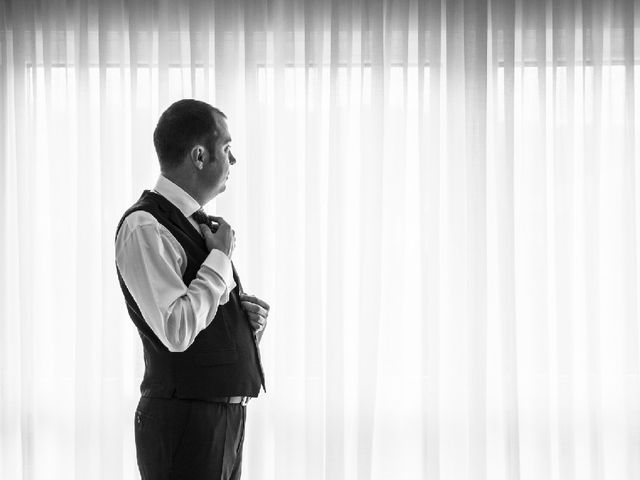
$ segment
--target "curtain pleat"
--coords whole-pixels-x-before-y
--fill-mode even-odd
[[[494,114],[489,124],[492,128],[494,145],[492,168],[493,178],[488,188],[493,194],[491,199],[494,203],[495,250],[500,253],[492,258],[496,266],[496,290],[500,292],[500,299],[492,327],[500,339],[492,344],[500,352],[492,365],[499,371],[494,387],[502,392],[501,401],[495,406],[503,413],[497,415],[499,420],[493,423],[500,428],[494,446],[497,458],[504,458],[504,462],[491,466],[501,478],[520,479],[520,464],[518,384],[518,367],[515,318],[514,279],[514,220],[513,197],[514,117],[514,82],[516,35],[516,5],[508,0],[491,2],[493,51],[492,59]]]
[[[388,99],[384,81],[385,76],[384,65],[386,58],[384,35],[384,2],[377,0],[362,3],[361,12],[362,37],[361,56],[363,65],[368,68],[363,74],[363,81],[367,76],[370,83],[367,90],[363,87],[363,101],[360,109],[361,121],[359,136],[361,156],[359,191],[360,202],[359,209],[359,283],[358,306],[357,397],[358,401],[357,416],[357,443],[358,447],[357,464],[358,478],[372,478],[376,405],[378,397],[380,365],[378,361],[380,341],[380,325],[383,290],[381,275],[382,230],[386,219],[382,213],[383,165],[385,138],[384,126],[385,118],[385,105]]]
[[[422,473],[427,478],[440,478],[440,430],[439,419],[441,402],[439,397],[440,375],[440,321],[440,244],[441,220],[440,179],[443,126],[441,121],[444,104],[441,95],[443,85],[441,79],[446,71],[442,68],[443,33],[442,22],[445,17],[442,2],[436,0],[428,2],[418,2],[418,125],[418,137],[420,225],[420,273],[422,298],[420,330],[421,352],[421,387]]]
[[[325,287],[326,269],[323,265],[324,233],[327,229],[327,220],[324,214],[322,174],[326,160],[327,143],[322,134],[325,115],[323,111],[325,84],[324,70],[325,42],[325,4],[311,0],[304,2],[302,31],[304,44],[303,85],[296,85],[304,89],[305,121],[304,137],[305,141],[303,148],[305,177],[304,222],[305,254],[304,298],[303,309],[306,320],[301,327],[304,332],[303,355],[300,359],[304,369],[304,433],[304,477],[313,480],[327,478],[325,465],[326,439],[325,430],[326,418],[324,405],[327,388],[324,378],[326,369],[324,359],[325,342],[324,327],[326,291]]]
[[[630,428],[626,434],[625,442],[627,447],[627,474],[632,477],[640,475],[640,458],[628,453],[634,452],[640,443],[636,432],[640,431],[640,384],[639,327],[638,322],[639,314],[637,293],[638,287],[637,267],[638,263],[638,209],[636,200],[638,196],[636,184],[638,178],[637,173],[636,132],[639,131],[635,120],[636,110],[638,106],[635,93],[636,80],[635,55],[635,33],[634,28],[637,7],[633,1],[623,1],[618,5],[622,15],[624,78],[624,144],[621,171],[622,169],[622,222],[625,228],[622,238],[621,250],[628,260],[622,265],[622,276],[624,288],[624,308],[623,312],[625,337],[624,352],[624,369],[627,379],[625,393],[625,408]]]
[[[603,439],[601,434],[603,430],[602,399],[599,393],[603,385],[602,381],[599,313],[600,309],[600,249],[599,232],[601,215],[598,207],[600,203],[599,180],[600,174],[599,153],[602,140],[601,133],[602,103],[594,101],[585,105],[583,121],[585,134],[584,155],[584,192],[582,200],[583,210],[588,213],[584,220],[584,252],[581,258],[584,262],[584,269],[591,274],[585,276],[585,322],[586,342],[585,340],[587,378],[586,393],[587,403],[585,412],[591,419],[586,433],[587,447],[591,461],[590,470],[595,478],[604,478]],[[592,68],[589,76],[585,75],[585,87],[590,81],[593,91],[593,99],[602,98],[602,40],[603,36],[602,23],[602,2],[588,0],[582,3],[583,25],[583,64]]]
[[[467,304],[466,321],[469,338],[467,366],[469,459],[468,467],[474,478],[487,479],[487,451],[485,439],[487,435],[487,341],[487,210],[486,199],[487,169],[486,165],[487,139],[486,117],[487,107],[487,75],[488,71],[487,40],[488,27],[487,2],[477,1],[466,1],[463,6],[464,12],[464,79],[466,158],[466,226],[467,238],[466,251],[467,261],[466,268]]]

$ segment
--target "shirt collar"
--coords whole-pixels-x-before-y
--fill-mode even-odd
[[[189,218],[193,213],[202,208],[200,204],[184,190],[176,184],[161,174],[158,179],[153,190],[164,197],[177,207],[186,218]]]

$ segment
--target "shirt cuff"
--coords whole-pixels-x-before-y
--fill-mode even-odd
[[[216,249],[212,249],[206,259],[204,260],[203,265],[205,265],[211,269],[221,277],[227,287],[228,291],[231,291],[236,285],[233,276],[233,271],[230,258],[220,250]]]

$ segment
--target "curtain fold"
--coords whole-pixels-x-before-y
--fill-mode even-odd
[[[160,174],[151,136],[159,115],[176,99],[194,97],[225,111],[238,163],[232,168],[228,191],[206,206],[209,213],[224,216],[238,233],[234,260],[247,291],[267,300],[272,308],[262,347],[268,393],[249,404],[243,471],[247,479],[519,478],[639,478],[640,458],[636,453],[640,421],[638,322],[638,178],[636,141],[640,136],[636,87],[638,4],[629,0],[482,0],[241,0],[108,0],[10,0],[0,3],[0,261],[0,478],[138,478],[133,437],[133,415],[144,367],[138,335],[127,316],[114,267],[114,235],[119,217]]]

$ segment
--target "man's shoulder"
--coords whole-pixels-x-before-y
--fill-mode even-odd
[[[123,218],[123,225],[125,225],[132,229],[148,225],[156,225],[159,223],[157,219],[153,214],[148,211],[143,209],[139,209],[131,212]]]
[[[125,211],[120,220],[116,229],[116,241],[124,232],[124,230],[134,230],[139,227],[151,224],[155,225],[159,224],[157,219],[159,206],[158,199],[159,195],[149,191],[145,190],[139,199],[130,207]]]
[[[141,232],[145,229],[151,228],[158,229],[159,223],[155,217],[150,213],[144,210],[135,210],[124,216],[117,231],[115,241],[116,247],[125,245],[135,232]]]
[[[161,209],[164,207],[163,200],[166,200],[161,195],[153,191],[148,190],[144,190],[140,197],[125,211],[123,218],[136,211],[143,210],[153,213],[159,209]]]

